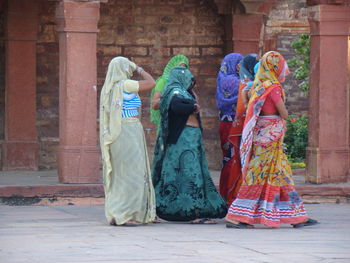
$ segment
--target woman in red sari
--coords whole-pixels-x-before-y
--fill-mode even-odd
[[[243,57],[240,53],[230,53],[224,57],[217,77],[217,81],[216,98],[217,106],[220,112],[220,127],[219,129],[221,145],[223,155],[222,168],[220,176],[219,190],[221,195],[228,204],[227,200],[229,196],[229,192],[231,187],[230,176],[233,159],[234,150],[228,139],[228,137],[236,112],[236,108],[238,97],[238,93],[240,81],[239,74],[239,64]]]
[[[247,92],[251,86],[254,79],[255,74],[254,69],[259,60],[258,54],[249,54],[242,59],[240,63],[240,68],[239,73],[241,81],[240,81],[237,104],[236,109],[236,114],[233,122],[229,132],[228,139],[231,144],[233,156],[232,156],[230,169],[229,176],[227,176],[225,183],[225,197],[227,201],[228,207],[234,201],[237,196],[240,187],[242,182],[241,169],[240,150],[240,145],[243,126],[245,120],[246,108],[245,102],[247,99]],[[221,185],[222,189],[224,187]]]
[[[278,227],[282,224],[290,224],[296,227],[314,225],[318,221],[308,218],[302,201],[295,189],[293,181],[291,168],[282,146],[285,129],[285,120],[288,115],[284,102],[285,94],[281,84],[289,73],[288,67],[282,55],[277,52],[271,51],[263,55],[252,89],[252,95],[249,101],[242,137],[240,149],[241,153],[242,175],[243,180],[237,197],[232,203],[226,216],[228,222],[227,227],[234,228],[252,228],[254,224],[263,224],[272,227]]]

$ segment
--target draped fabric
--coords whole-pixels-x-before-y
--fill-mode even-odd
[[[105,190],[109,190],[112,170],[110,151],[110,146],[118,137],[121,131],[123,96],[123,85],[124,81],[130,78],[136,68],[135,64],[124,57],[114,57],[109,64],[104,84],[101,91],[100,98],[100,142],[103,167],[103,178],[105,186]]]
[[[278,116],[272,117],[262,116],[258,118],[257,123],[253,131],[253,145],[252,156],[248,166],[247,172],[243,179],[237,198],[233,201],[226,216],[227,220],[233,220],[250,224],[264,224],[271,227],[278,227],[282,224],[297,224],[307,220],[307,214],[302,201],[295,189],[292,176],[292,171],[287,158],[283,151],[283,137],[285,130],[285,125],[283,120]]]
[[[216,190],[211,178],[207,165],[202,138],[201,128],[191,127],[185,126],[178,139],[176,144],[166,144],[169,133],[169,110],[170,104],[174,96],[188,100],[195,100],[193,96],[188,92],[192,82],[193,76],[189,70],[184,67],[175,67],[170,73],[166,88],[160,102],[161,121],[154,153],[154,158],[152,168],[152,178],[156,193],[157,207],[157,215],[165,220],[186,221],[204,217],[223,217],[226,212],[226,205]],[[200,124],[199,114],[197,118]]]
[[[136,221],[140,223],[150,223],[154,221],[156,213],[155,206],[155,195],[151,175],[147,150],[146,142],[142,125],[138,118],[123,118],[121,130],[117,140],[110,145],[110,149],[112,169],[112,174],[110,182],[110,187],[106,188],[105,203],[105,214],[108,222],[115,221],[116,225],[121,225],[129,221]]]
[[[232,203],[226,216],[227,220],[237,221],[252,224],[263,224],[273,227],[278,227],[282,224],[296,224],[306,221],[307,215],[303,204],[295,189],[292,177],[292,172],[286,156],[283,151],[283,137],[286,129],[284,120],[279,116],[260,116],[261,109],[267,97],[276,85],[280,86],[279,78],[281,81],[288,72],[288,68],[283,57],[277,52],[272,51],[265,54],[262,59],[255,80],[251,98],[250,99],[242,136],[241,148],[242,176],[243,180],[236,199]]]
[[[278,53],[279,52],[271,51],[265,54],[261,60],[258,70],[256,74],[252,90],[252,94],[248,104],[244,126],[242,134],[242,140],[240,148],[242,169],[243,177],[246,173],[250,158],[253,135],[252,132],[255,126],[257,120],[260,114],[261,109],[267,97],[272,90],[276,85],[281,86],[279,80],[280,76],[282,72],[289,73],[287,64],[283,56]]]
[[[232,182],[231,169],[234,164],[235,150],[229,140],[229,135],[233,119],[235,118],[237,101],[238,101],[238,94],[240,81],[237,67],[241,61],[243,57],[240,53],[232,53],[225,56],[220,66],[220,69],[217,76],[216,103],[220,113],[220,124],[219,131],[222,153],[223,157],[222,162],[222,168],[220,176],[219,190],[222,197],[227,201],[230,199],[231,194]]]
[[[172,144],[168,145],[163,160],[161,174],[158,182],[155,186],[157,214],[160,218],[170,221],[188,221],[200,218],[220,218],[224,217],[227,211],[226,205],[218,193],[212,180],[207,165],[202,137],[201,128],[185,126],[176,144]]]
[[[171,58],[164,69],[162,76],[161,76],[156,80],[156,84],[154,88],[152,89],[151,94],[150,101],[152,105],[152,103],[154,95],[154,92],[158,92],[163,93],[170,72],[174,67],[182,65],[182,64],[189,68],[189,61],[187,57],[181,54],[180,54]],[[160,111],[152,108],[151,106],[150,108],[150,118],[151,122],[159,126],[160,122]]]
[[[240,153],[240,145],[243,126],[245,120],[245,116],[246,110],[244,105],[242,101],[242,94],[250,82],[253,83],[255,74],[257,70],[254,69],[258,63],[258,54],[249,54],[242,59],[240,63],[240,68],[239,73],[241,80],[239,87],[238,98],[236,108],[236,112],[235,117],[229,130],[228,139],[231,145],[232,156],[231,161],[232,162],[229,168],[229,172],[227,173],[222,172],[222,175],[220,179],[220,193],[227,201],[228,206],[234,201],[237,196],[240,187],[242,182],[241,164]]]
[[[105,212],[107,219],[110,223],[123,224],[130,220],[137,221],[141,223],[151,223],[155,218],[155,199],[145,141],[142,125],[137,118],[122,118],[123,96],[123,91],[128,80],[132,75],[137,66],[134,63],[123,57],[115,57],[109,64],[105,82],[101,91],[100,102],[100,141],[102,157],[103,171],[103,176],[105,195]],[[138,86],[136,84],[133,91],[137,92]]]
[[[238,91],[240,80],[238,73],[237,65],[239,64],[243,57],[240,53],[232,53],[225,56],[221,64],[220,69],[218,73],[217,79],[216,100],[217,106],[219,110],[221,115],[225,115],[230,116],[235,115],[235,106],[237,102],[238,95]]]
[[[255,74],[254,69],[255,65],[258,63],[259,59],[258,55],[256,54],[249,54],[243,58],[240,63],[240,67],[239,74],[241,80],[250,79],[248,80],[254,81]]]

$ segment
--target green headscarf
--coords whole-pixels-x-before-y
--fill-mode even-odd
[[[156,86],[152,89],[151,93],[150,102],[150,118],[151,122],[152,122],[158,126],[159,126],[160,122],[160,111],[152,108],[152,103],[154,95],[154,92],[158,92],[163,93],[165,87],[167,82],[168,78],[170,72],[173,68],[182,64],[185,64],[188,69],[189,67],[189,61],[187,57],[181,54],[180,54],[171,58],[164,69],[163,74],[163,75],[159,77],[156,81]]]
[[[160,111],[161,119],[160,126],[158,130],[158,134],[157,141],[155,147],[153,164],[152,171],[152,179],[155,186],[159,179],[165,152],[166,144],[169,132],[169,118],[168,114],[171,101],[175,95],[181,98],[189,100],[195,101],[194,97],[189,93],[188,89],[190,88],[193,78],[192,73],[186,68],[181,66],[177,66],[172,69],[169,75],[166,87],[161,99],[160,104]]]

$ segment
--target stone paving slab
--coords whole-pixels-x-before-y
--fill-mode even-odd
[[[20,263],[24,262],[39,263],[53,262],[58,263],[108,262],[119,263],[142,262],[177,263],[232,263],[284,263],[350,263],[350,204],[311,204],[306,206],[311,217],[318,219],[321,223],[313,227],[296,229],[286,225],[279,229],[271,229],[261,226],[256,229],[227,229],[223,220],[219,220],[217,225],[193,225],[186,223],[174,223],[168,222],[136,227],[120,227],[110,226],[106,223],[103,206],[10,206],[0,205],[0,263]]]

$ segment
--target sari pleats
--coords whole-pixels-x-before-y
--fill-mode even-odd
[[[282,118],[270,118],[259,117],[253,135],[253,140],[252,153],[248,167],[247,173],[243,179],[242,185],[239,191],[237,199],[234,200],[230,207],[226,219],[233,220],[251,224],[262,224],[273,227],[278,227],[282,224],[296,224],[306,221],[307,215],[302,201],[295,189],[291,168],[283,149],[283,135],[285,130]]]

